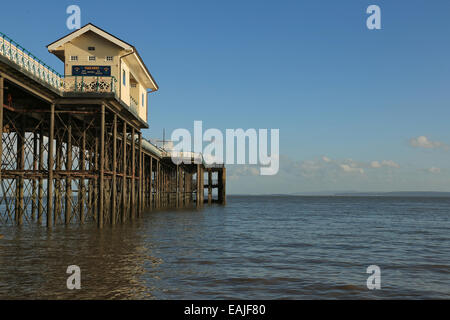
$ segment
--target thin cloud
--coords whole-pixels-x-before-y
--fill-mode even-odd
[[[341,164],[340,167],[343,171],[351,173],[355,173],[364,174],[364,169],[356,167],[352,167],[351,165],[345,164]]]
[[[416,138],[411,138],[409,142],[410,146],[417,148],[434,149],[438,149],[449,150],[449,146],[445,143],[438,141],[433,141],[428,138],[428,137],[424,136],[420,136]]]
[[[297,160],[284,155],[280,155],[280,171],[276,176],[264,177],[259,175],[258,167],[253,165],[239,165],[227,166],[228,186],[232,193],[292,193],[318,191],[346,191],[350,190],[371,191],[383,191],[439,188],[445,191],[449,191],[448,179],[450,173],[448,169],[430,165],[420,168],[400,164],[393,160],[383,160],[363,161],[344,158],[340,159],[325,155],[311,159]]]
[[[427,170],[428,172],[433,174],[437,174],[441,173],[441,169],[437,167],[432,167]]]
[[[323,155],[322,160],[328,163],[332,161],[329,157],[325,156],[324,157]]]
[[[384,167],[396,168],[400,168],[400,165],[394,161],[392,160],[384,160],[382,161],[373,161],[370,163],[370,167],[376,169]]]

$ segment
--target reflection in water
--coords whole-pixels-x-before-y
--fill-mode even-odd
[[[49,232],[44,228],[34,227],[16,228],[10,231],[5,229],[5,241],[1,244],[2,252],[0,256],[2,268],[10,272],[0,272],[0,290],[2,298],[91,298],[95,296],[106,298],[151,298],[151,293],[140,279],[144,272],[144,266],[150,266],[157,260],[151,256],[151,248],[143,247],[141,235],[132,227],[125,228],[121,226],[113,229],[109,228],[98,230],[92,225],[79,227],[72,226],[68,228],[61,227]],[[77,265],[81,268],[82,284],[82,291],[69,291],[66,287],[66,267],[73,264]],[[151,260],[151,264],[146,263]]]
[[[136,222],[98,230],[94,224],[79,226],[59,226],[50,231],[43,227],[32,226],[16,227],[0,227],[0,234],[5,235],[0,241],[0,299],[218,299],[229,298],[246,299],[362,298],[450,298],[450,276],[450,238],[448,231],[450,224],[450,199],[299,197],[229,197],[228,206],[206,207],[202,210],[182,210],[149,212]],[[378,264],[382,271],[382,290],[372,292],[366,288],[366,267],[371,264]],[[71,290],[66,289],[67,267],[74,264],[81,268],[82,290]]]

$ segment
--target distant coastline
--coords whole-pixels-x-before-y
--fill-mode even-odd
[[[334,197],[332,196],[341,197],[423,197],[450,198],[450,192],[441,192],[419,191],[402,191],[398,192],[313,192],[303,193],[281,194],[229,194],[229,196],[302,196],[309,197],[313,196],[322,197]]]
[[[450,197],[450,192],[420,192],[416,191],[418,192],[369,192],[347,193],[337,193],[333,195],[338,196],[353,196],[351,197],[360,196],[365,197],[369,196],[378,197]]]

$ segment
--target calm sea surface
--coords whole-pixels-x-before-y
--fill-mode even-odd
[[[94,225],[58,227],[49,232],[45,227],[27,226],[21,228],[0,226],[0,234],[5,235],[0,241],[0,299],[66,298],[70,299],[315,299],[450,298],[450,198],[309,197],[261,196],[229,196],[227,207],[207,206],[202,210],[188,210],[149,212],[136,223],[98,230]],[[69,291],[66,287],[66,270],[68,265],[78,265],[81,269],[81,290]],[[368,290],[366,268],[373,263],[381,268],[381,290]]]

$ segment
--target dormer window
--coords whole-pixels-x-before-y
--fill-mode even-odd
[[[95,47],[88,47],[88,51],[95,51]]]
[[[90,61],[96,61],[96,57],[94,56],[89,56],[88,59]]]
[[[70,61],[78,61],[78,56],[70,56]]]

